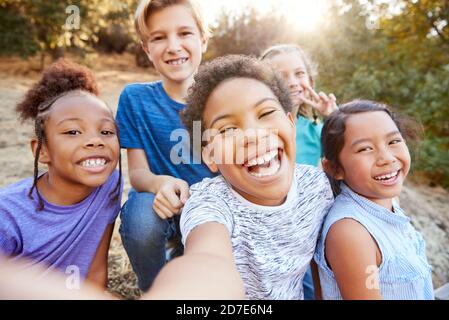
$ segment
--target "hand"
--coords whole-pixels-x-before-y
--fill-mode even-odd
[[[327,117],[334,111],[338,110],[338,107],[336,103],[336,97],[331,93],[328,97],[324,92],[316,93],[312,87],[308,84],[304,83],[303,85],[304,89],[310,93],[311,99],[305,98],[306,97],[301,97],[302,102],[308,104],[320,113],[323,117]]]
[[[172,218],[175,214],[180,214],[181,210],[189,197],[190,196],[188,183],[183,180],[179,179],[169,176],[161,176],[160,179],[162,179],[154,200],[153,204],[153,208],[158,215],[161,219],[165,219]]]

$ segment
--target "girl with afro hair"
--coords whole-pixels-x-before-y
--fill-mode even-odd
[[[16,109],[22,122],[31,120],[34,124],[34,136],[31,140],[31,147],[34,157],[34,176],[23,180],[0,190],[0,253],[12,260],[26,259],[25,269],[34,268],[37,264],[45,266],[46,270],[57,269],[71,276],[72,284],[77,286],[86,280],[103,288],[107,286],[107,260],[109,246],[115,220],[119,212],[122,187],[121,170],[117,171],[116,167],[120,160],[118,133],[112,112],[104,102],[98,98],[98,87],[91,73],[87,68],[65,60],[58,60],[43,73],[42,77],[27,93]],[[46,166],[45,172],[39,173],[39,164]]]

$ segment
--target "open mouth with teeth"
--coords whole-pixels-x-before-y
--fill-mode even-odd
[[[106,158],[102,157],[95,157],[91,158],[85,159],[77,163],[82,167],[90,171],[95,171],[95,172],[103,170],[109,162],[110,161]]]
[[[386,174],[380,175],[373,177],[374,179],[375,180],[385,185],[389,185],[394,184],[396,183],[400,175],[400,170],[396,170]]]
[[[179,59],[175,59],[167,60],[166,63],[170,65],[175,66],[181,65],[188,61],[188,58],[177,58]]]
[[[279,170],[281,166],[282,153],[282,149],[276,149],[269,151],[262,155],[260,155],[247,161],[243,166],[251,176],[258,178],[265,178],[274,176]]]

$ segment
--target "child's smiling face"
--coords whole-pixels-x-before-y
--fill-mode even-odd
[[[303,98],[309,98],[305,85],[313,87],[313,81],[307,70],[306,66],[300,55],[296,52],[290,52],[286,53],[280,53],[270,58],[270,62],[276,70],[278,70],[289,88],[290,95],[293,105],[297,106],[303,103]]]
[[[94,188],[103,184],[108,178],[116,167],[119,155],[119,144],[114,120],[110,111],[102,101],[92,95],[84,94],[77,94],[65,97],[55,102],[50,111],[49,117],[45,123],[45,141],[42,147],[42,152],[39,160],[47,165],[49,169],[49,177],[60,186],[66,186]]]
[[[238,193],[251,202],[259,205],[272,206],[280,205],[284,202],[292,182],[295,163],[295,126],[291,115],[286,113],[273,92],[268,86],[258,80],[247,78],[230,78],[219,85],[208,98],[203,114],[204,128],[210,132],[215,132],[211,137],[210,142],[203,150],[203,158],[213,172],[219,171]]]
[[[183,5],[174,5],[151,14],[148,20],[148,25],[149,39],[143,46],[149,58],[166,81],[181,83],[189,79],[196,71],[201,62],[202,55],[205,51],[207,47],[207,40],[202,36],[198,26],[189,8]]]
[[[356,192],[373,201],[391,210],[391,202],[392,198],[399,196],[404,181],[410,169],[410,155],[404,140],[395,123],[387,113],[382,111],[377,111],[351,115],[345,122],[344,143],[339,159],[342,169],[336,178],[345,180],[346,184]]]

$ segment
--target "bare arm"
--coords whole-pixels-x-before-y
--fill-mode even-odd
[[[160,218],[165,219],[173,217],[173,215],[180,213],[182,208],[189,197],[189,186],[185,181],[170,176],[162,175],[155,175],[150,168],[145,153],[143,149],[128,149],[127,152],[130,183],[135,190],[139,192],[147,192],[155,194],[155,199],[153,205],[154,209]]]
[[[343,299],[372,300],[378,300],[383,299],[380,292],[380,287],[377,276],[371,272],[380,264],[381,257],[376,243],[367,230],[360,224],[356,221],[351,219],[344,219],[335,223],[330,229],[326,239],[326,248],[325,250],[326,258],[334,274]]]
[[[235,266],[229,234],[227,230],[223,225],[213,222],[209,222],[195,228],[189,235],[186,243],[184,255],[175,259],[164,267],[157,277],[149,292],[142,298],[147,299],[244,299],[245,297],[243,282]]]
[[[101,240],[99,245],[95,256],[88,273],[86,277],[86,281],[87,281],[103,290],[107,288],[108,278],[108,253],[110,245],[112,235],[114,227],[114,224],[110,224],[106,229]]]
[[[131,186],[138,192],[147,192],[156,194],[159,189],[162,182],[161,176],[155,175],[150,169],[145,153],[143,149],[127,149],[128,165],[128,170],[130,182]]]
[[[83,285],[81,289],[71,289],[66,284],[67,278],[62,274],[55,271],[42,278],[42,274],[47,270],[41,267],[35,267],[31,270],[23,270],[22,263],[17,261],[11,262],[0,257],[0,300],[5,299],[15,299],[19,300],[32,299],[61,299],[65,300],[72,299],[97,299],[95,300],[111,299],[111,296],[105,294],[97,288],[87,284]],[[19,271],[21,269],[24,271]]]

